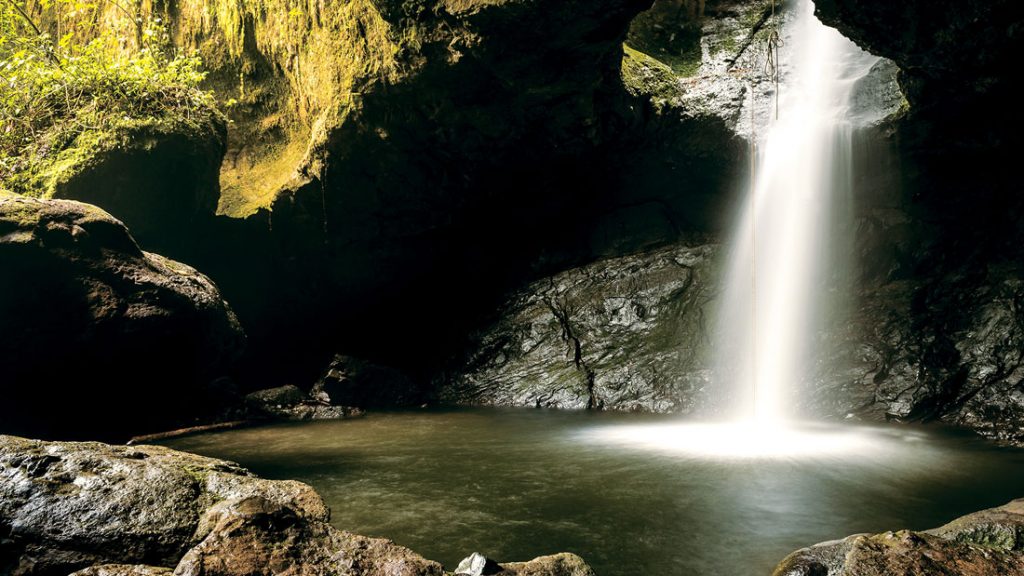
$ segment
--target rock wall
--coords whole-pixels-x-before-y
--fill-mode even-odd
[[[718,287],[715,246],[673,247],[641,255],[613,259],[564,272],[535,283],[514,294],[500,310],[493,324],[474,339],[472,352],[450,377],[439,383],[441,400],[458,404],[687,413],[693,411],[709,379],[708,350]]]

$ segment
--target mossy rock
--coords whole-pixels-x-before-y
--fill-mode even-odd
[[[147,248],[174,251],[187,235],[189,226],[197,220],[214,214],[219,198],[218,174],[225,149],[225,122],[215,111],[209,110],[200,119],[156,118],[123,121],[106,130],[87,129],[58,149],[37,147],[45,152],[29,160],[25,170],[11,178],[10,183],[15,191],[31,197],[76,200],[100,206],[124,222]]]
[[[679,79],[669,66],[650,56],[632,48],[628,45],[624,45],[624,55],[622,63],[622,77],[624,85],[629,93],[638,97],[648,97],[655,101],[665,100],[680,96],[682,92]]]

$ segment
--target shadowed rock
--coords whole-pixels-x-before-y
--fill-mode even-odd
[[[0,197],[0,323],[5,337],[0,342],[0,365],[4,366],[0,415],[4,431],[51,436],[120,437],[188,421],[205,399],[204,385],[228,371],[245,343],[241,327],[214,284],[192,267],[141,250],[122,223],[96,207],[72,201]]]

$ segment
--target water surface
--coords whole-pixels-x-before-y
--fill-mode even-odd
[[[763,458],[747,448],[742,435],[718,432],[712,427],[681,426],[677,419],[634,415],[482,410],[375,414],[357,420],[276,425],[193,436],[166,442],[175,448],[235,461],[268,478],[301,480],[315,487],[331,506],[335,526],[362,534],[388,537],[452,568],[467,554],[477,550],[502,561],[523,560],[558,551],[572,551],[586,558],[601,576],[636,574],[714,576],[766,575],[786,554],[799,547],[860,532],[904,528],[923,529],[938,526],[959,515],[1024,496],[1024,452],[998,448],[972,437],[935,428],[830,426],[805,429],[811,443],[783,435],[751,439],[751,445],[774,446]]]

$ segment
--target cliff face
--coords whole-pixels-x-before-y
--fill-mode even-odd
[[[317,370],[335,348],[414,366],[443,354],[508,289],[537,274],[601,255],[615,255],[676,239],[693,230],[718,226],[710,205],[729,196],[730,174],[742,166],[743,145],[720,117],[655,111],[649,93],[628,91],[622,77],[622,44],[632,19],[649,4],[642,1],[609,0],[598,2],[379,2],[363,6],[374,22],[354,26],[364,58],[388,56],[341,82],[339,72],[319,74],[318,61],[352,51],[337,46],[314,49],[312,43],[275,52],[260,39],[278,26],[257,18],[244,46],[246,58],[268,61],[246,83],[280,82],[292,95],[315,89],[331,96],[327,104],[286,102],[294,118],[306,114],[311,136],[294,176],[245,220],[221,217],[207,225],[194,251],[185,255],[220,282],[250,329],[254,347],[273,364],[300,362]],[[345,38],[315,29],[358,3],[319,7],[320,15],[305,25],[310,39],[322,34],[336,44]],[[235,131],[244,129],[243,113],[263,118],[262,107],[239,101]],[[398,351],[393,345],[396,325],[414,346]],[[222,213],[240,215],[224,208],[234,194],[223,178]],[[211,77],[233,77],[234,63]],[[648,161],[647,147],[659,150],[659,160]],[[314,374],[302,371],[287,375],[308,379]],[[302,335],[283,342],[281,332]],[[227,171],[233,155],[230,133]],[[697,209],[686,198],[701,199]],[[267,94],[282,93],[268,84]]]

